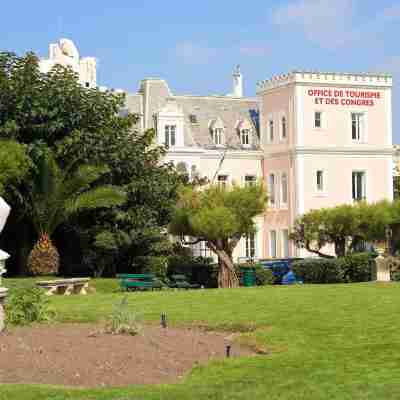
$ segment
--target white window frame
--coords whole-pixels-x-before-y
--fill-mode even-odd
[[[313,125],[314,129],[319,130],[321,130],[325,128],[325,112],[324,112],[320,110],[314,110],[313,119]],[[316,123],[316,119],[317,121],[316,114],[319,113],[320,115],[320,126],[317,126]]]
[[[278,242],[277,231],[275,230],[271,230],[269,231],[270,257],[273,258],[277,258],[278,256]],[[272,239],[274,233],[274,249],[273,246],[273,241]]]
[[[245,128],[244,129],[240,129],[240,137],[241,145],[246,147],[250,147],[251,143],[251,129]],[[244,142],[246,141],[242,139],[247,138],[247,143]]]
[[[352,143],[366,143],[367,141],[367,122],[368,124],[367,112],[363,110],[351,110],[350,114],[351,138]],[[360,127],[360,121],[358,118],[358,138],[353,138],[353,115],[356,116],[362,116],[362,121],[361,130]]]
[[[255,232],[247,236],[246,234],[244,237],[244,245],[245,247],[244,252],[246,259],[254,260],[257,259],[257,232]],[[251,257],[251,252],[253,249],[254,253]],[[252,243],[253,241],[253,246],[251,245]],[[252,238],[253,240],[250,239]]]
[[[276,208],[277,206],[277,198],[276,194],[277,180],[277,173],[273,172],[270,172],[268,175],[268,185],[267,183],[268,191],[268,202],[270,207]],[[273,188],[271,188],[271,177],[273,177]],[[273,202],[272,200],[273,198]]]
[[[164,144],[166,148],[172,148],[176,146],[177,144],[177,125],[175,124],[165,124],[164,127]],[[172,136],[174,140],[172,145]]]
[[[229,176],[228,174],[220,173],[217,177],[217,182],[218,186],[225,188],[228,186],[229,182]],[[226,179],[219,179],[223,177]]]
[[[288,177],[288,173],[285,171],[281,173],[280,180],[280,204],[282,208],[287,208],[288,204],[289,192]],[[283,184],[284,180],[283,178],[285,175],[286,179],[285,177],[286,185],[285,183],[286,198],[286,202],[283,196],[284,192],[284,186]]]
[[[281,231],[281,250],[282,258],[286,258],[290,257],[290,248],[289,229],[287,228],[283,228]],[[287,252],[285,251],[286,249],[285,243],[286,245],[287,243]],[[287,233],[287,235],[284,234]]]
[[[282,142],[286,142],[288,139],[288,119],[286,115],[287,114],[282,113],[280,116],[279,122],[280,124],[280,131],[279,129],[280,137],[280,141]],[[283,132],[285,131],[285,136],[283,136]],[[285,120],[285,124],[283,124],[283,120]],[[282,128],[285,126],[285,129]]]
[[[275,137],[276,131],[273,117],[271,116],[269,116],[267,120],[267,133],[268,141],[269,143],[273,143],[275,141]]]
[[[367,195],[367,174],[365,170],[352,170],[351,187],[352,199],[354,203],[361,201],[367,201],[368,196]],[[363,194],[362,198],[360,199],[354,197],[353,182],[354,178],[354,174],[363,174],[362,190],[362,194]]]
[[[224,137],[224,129],[222,128],[214,128],[212,131],[213,137],[213,141],[216,146],[224,146],[225,142]]]
[[[250,174],[246,174],[244,177],[244,185],[247,186],[252,186],[256,184],[257,180],[257,176],[255,175]],[[251,179],[248,179],[249,178]]]

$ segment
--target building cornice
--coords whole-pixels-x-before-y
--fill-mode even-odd
[[[390,74],[368,73],[345,73],[323,72],[299,71],[295,71],[290,73],[276,76],[269,80],[258,81],[256,91],[258,95],[275,88],[282,87],[292,84],[313,85],[326,85],[347,86],[365,88],[383,89],[392,87],[392,77]]]
[[[224,154],[224,150],[212,150],[197,148],[199,149],[191,148],[178,148],[174,149],[169,149],[166,155],[168,158],[181,157],[196,156],[205,159],[219,159]],[[225,159],[245,159],[262,160],[265,153],[261,150],[229,150],[225,152]]]
[[[282,158],[290,156],[305,155],[330,155],[353,156],[383,157],[393,156],[394,152],[392,147],[368,147],[350,146],[348,147],[296,147],[292,149],[286,151],[276,152],[270,152],[272,153],[265,152],[265,158]]]

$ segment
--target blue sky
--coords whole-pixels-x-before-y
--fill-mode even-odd
[[[235,64],[241,65],[245,81],[245,94],[254,96],[256,81],[295,69],[306,69],[351,72],[382,71],[392,73],[395,79],[394,96],[394,141],[400,144],[400,126],[397,122],[400,109],[399,93],[400,71],[400,2],[396,0],[281,0],[274,1],[256,0],[245,2],[221,0],[204,0],[200,2],[125,0],[114,1],[70,0],[61,3],[53,0],[29,1],[16,0],[2,3],[2,23],[0,27],[0,49],[14,51],[20,54],[32,49],[42,57],[47,57],[49,43],[57,41],[61,37],[71,38],[76,44],[82,56],[95,56],[99,61],[98,76],[99,84],[136,92],[140,78],[153,76],[165,78],[174,93],[207,94],[229,93],[231,89],[231,73]]]

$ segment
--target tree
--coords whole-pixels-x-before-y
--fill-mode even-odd
[[[291,234],[291,239],[295,242],[298,247],[304,248],[308,251],[322,257],[331,258],[334,256],[325,252],[323,248],[328,245],[332,245],[336,256],[340,257],[355,251],[362,242],[384,240],[385,236],[385,226],[392,223],[397,205],[385,201],[377,203],[369,204],[362,202],[352,205],[340,205],[335,207],[316,210],[312,210],[297,219]]]
[[[218,257],[219,268],[218,281],[218,286],[225,288],[237,287],[239,283],[234,268],[232,257],[233,251],[243,236],[255,232],[254,218],[264,212],[267,198],[264,187],[260,183],[252,186],[241,187],[234,185],[229,188],[224,188],[217,185],[211,185],[203,189],[191,186],[181,188],[170,226],[170,231],[173,235],[197,238],[193,243],[205,240],[211,249]]]
[[[33,178],[30,193],[30,217],[39,238],[31,252],[28,261],[28,269],[33,275],[57,273],[59,265],[59,255],[51,240],[51,236],[57,227],[64,222],[72,215],[78,213],[82,210],[111,207],[121,205],[127,197],[120,187],[104,186],[91,187],[101,176],[108,172],[108,168],[88,165],[81,166],[71,174],[71,168],[61,169],[48,149],[44,149],[35,160],[37,165],[37,171]]]
[[[0,195],[4,191],[7,184],[17,184],[22,181],[29,171],[32,165],[29,157],[24,146],[12,140],[0,140]]]
[[[71,266],[86,260],[99,265],[104,252],[91,252],[95,244],[104,245],[106,241],[96,239],[98,234],[103,239],[107,236],[116,247],[106,250],[112,257],[115,268],[130,269],[136,256],[148,255],[151,250],[167,240],[166,227],[170,220],[172,208],[176,201],[177,189],[182,180],[172,166],[161,162],[166,150],[154,144],[155,133],[153,129],[145,132],[138,131],[138,116],[120,111],[125,109],[125,95],[84,88],[71,69],[57,65],[47,74],[42,74],[38,67],[38,58],[32,53],[20,57],[12,53],[0,53],[0,138],[11,139],[26,146],[30,154],[43,144],[51,150],[58,165],[64,171],[72,163],[72,174],[82,165],[105,165],[109,172],[101,176],[98,183],[124,187],[127,197],[126,202],[119,207],[92,209],[79,213],[79,218],[72,216],[52,236],[60,236],[59,247],[62,253],[64,244],[72,238],[81,246],[72,253],[66,250],[64,255],[69,258],[77,254],[77,259],[70,260]],[[17,258],[20,272],[26,258],[24,248],[32,242],[31,229],[32,221],[26,217],[30,215],[26,207],[29,202],[29,178],[15,185],[15,191],[7,193],[7,200],[13,207],[13,216],[19,225],[10,223],[1,239],[5,248],[13,248],[13,261]]]

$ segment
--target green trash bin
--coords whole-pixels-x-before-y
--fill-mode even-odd
[[[253,268],[242,268],[241,270],[243,278],[243,286],[248,287],[256,286],[255,285],[255,280],[256,282],[255,275],[255,269]]]

